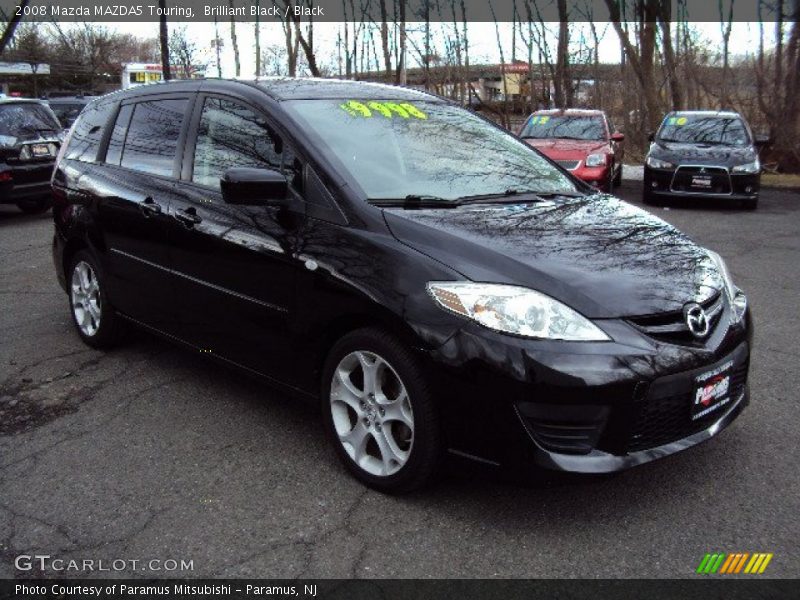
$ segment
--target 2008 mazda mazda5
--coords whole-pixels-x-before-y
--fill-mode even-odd
[[[733,421],[748,401],[747,376],[752,326],[745,295],[734,285],[722,259],[656,217],[581,183],[528,145],[485,120],[438,97],[407,89],[343,81],[272,79],[252,82],[205,80],[148,85],[94,99],[75,123],[58,159],[52,182],[55,207],[54,263],[80,338],[95,348],[116,343],[131,323],[156,332],[197,352],[259,376],[298,396],[319,399],[328,434],[341,460],[358,479],[385,492],[409,491],[430,481],[447,452],[488,466],[590,473],[614,472],[677,452],[712,437]]]

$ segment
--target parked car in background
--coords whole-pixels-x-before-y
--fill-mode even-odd
[[[759,159],[758,146],[765,143],[765,139],[755,139],[746,121],[737,112],[719,111],[679,111],[668,113],[656,133],[651,135],[651,144],[645,160],[643,198],[644,203],[652,204],[675,197],[720,198],[729,201],[738,201],[747,209],[756,209],[758,204],[761,167]]]
[[[616,131],[604,111],[576,109],[535,111],[528,119],[518,133],[521,138],[579,178],[603,191],[611,192],[613,188],[621,183],[624,149],[622,143],[624,135]]]
[[[21,210],[31,213],[43,212],[51,205],[50,179],[62,139],[62,127],[52,110],[43,102],[31,99],[3,98],[0,102],[0,204],[16,204]]]
[[[66,97],[49,98],[47,102],[62,125],[64,129],[69,129],[85,106],[93,98],[90,96],[70,96]]]

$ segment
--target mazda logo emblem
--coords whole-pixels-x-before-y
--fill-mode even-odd
[[[709,320],[702,306],[696,303],[690,303],[685,306],[684,311],[684,317],[690,332],[697,338],[705,337],[709,331]]]

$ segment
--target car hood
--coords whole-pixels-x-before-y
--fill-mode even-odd
[[[729,167],[753,161],[757,155],[755,148],[751,146],[729,146],[709,144],[698,144],[676,143],[658,141],[651,144],[649,154],[650,156],[676,164],[688,164],[713,165]]]
[[[599,140],[581,140],[559,139],[532,139],[530,138],[523,141],[536,148],[549,157],[554,158],[569,158],[580,159],[592,152],[608,150],[608,145],[605,141]]]
[[[644,211],[608,195],[597,195],[533,203],[468,205],[456,208],[415,210],[384,209],[385,219],[393,235],[401,242],[449,266],[469,280],[511,284],[532,288],[552,296],[591,318],[608,318],[652,314],[680,310],[689,301],[705,301],[722,289],[723,281],[714,262],[704,250],[672,226]]]

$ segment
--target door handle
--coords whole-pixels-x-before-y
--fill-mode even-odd
[[[188,227],[191,227],[203,221],[202,217],[198,216],[194,207],[190,207],[183,210],[179,210],[175,212],[175,218],[181,222]]]
[[[154,201],[152,197],[146,197],[139,205],[141,211],[143,215],[147,218],[156,215],[160,214],[162,211],[162,207]]]

